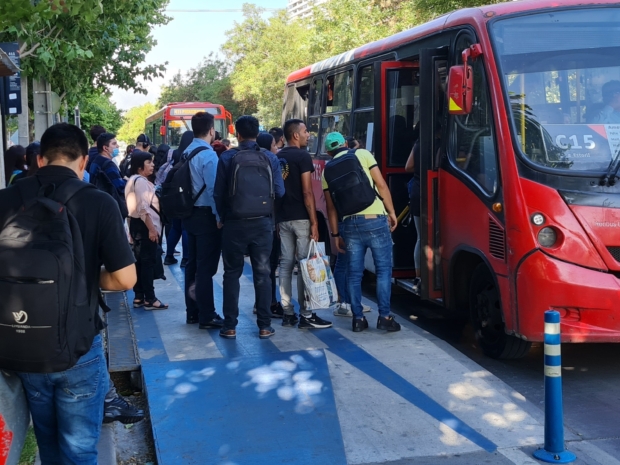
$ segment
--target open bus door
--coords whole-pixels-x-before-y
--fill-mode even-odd
[[[441,264],[441,248],[439,204],[439,171],[441,143],[442,137],[435,137],[443,124],[445,104],[445,83],[447,78],[448,62],[448,47],[443,48],[422,50],[420,54],[420,116],[421,184],[421,215],[420,219],[421,233],[421,298],[439,303],[443,303],[443,276]]]

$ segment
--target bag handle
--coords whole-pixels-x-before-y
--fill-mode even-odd
[[[315,240],[313,238],[310,243],[307,259],[309,260],[313,255],[317,255],[318,249],[318,247]]]

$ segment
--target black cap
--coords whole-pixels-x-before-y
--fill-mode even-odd
[[[137,143],[142,143],[147,145],[151,145],[151,142],[148,136],[144,134],[140,134],[137,139]]]

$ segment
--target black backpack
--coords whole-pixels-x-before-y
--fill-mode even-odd
[[[229,208],[228,219],[248,219],[269,216],[273,215],[274,201],[273,174],[270,158],[265,154],[266,150],[258,147],[254,149],[239,150],[232,158],[229,175]]]
[[[23,200],[23,207],[3,225],[0,234],[0,341],[0,368],[22,372],[45,373],[64,371],[74,366],[80,357],[89,351],[100,324],[99,316],[90,311],[88,288],[86,280],[84,250],[79,226],[75,218],[65,206],[72,197],[85,188],[92,188],[91,184],[75,179],[64,181],[55,191],[53,185],[43,189],[34,176],[15,185]]]
[[[324,169],[324,175],[334,204],[340,218],[359,213],[372,205],[377,197],[381,199],[375,188],[371,184],[354,150],[352,150],[328,162]]]
[[[125,198],[119,194],[116,188],[106,173],[101,168],[98,164],[91,161],[89,162],[88,171],[90,178],[89,182],[99,190],[105,192],[112,196],[117,203],[123,219],[128,218],[128,210]]]
[[[206,188],[206,183],[194,197],[193,193],[190,166],[190,160],[202,151],[208,149],[204,145],[193,150],[187,157],[183,157],[177,162],[174,165],[167,175],[165,180],[161,186],[161,194],[159,198],[161,211],[166,218],[173,219],[183,219],[188,218],[191,214],[196,201]]]

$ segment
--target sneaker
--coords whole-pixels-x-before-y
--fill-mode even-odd
[[[400,331],[401,325],[394,320],[393,314],[387,317],[383,317],[379,316],[377,323],[377,329],[384,330],[391,332]]]
[[[136,423],[144,419],[144,411],[133,406],[126,401],[121,396],[117,396],[109,402],[106,400],[104,404],[104,414],[103,423],[110,423],[115,421],[119,421],[123,424],[131,424]]]
[[[412,285],[412,291],[414,294],[419,296],[421,292],[421,278],[417,277],[415,278],[414,279]]]
[[[332,323],[328,321],[322,319],[317,316],[316,313],[312,313],[311,317],[306,317],[301,314],[298,329],[323,329],[331,327]]]
[[[166,256],[163,263],[165,265],[172,265],[178,263],[178,261],[174,256],[170,256],[166,255]]]
[[[284,314],[282,320],[282,326],[285,327],[295,327],[299,322],[299,320],[296,314],[288,315],[289,314]]]
[[[188,261],[189,260],[185,258],[181,260],[180,266],[181,268],[185,268],[187,265]]]
[[[366,318],[363,318],[359,319],[353,319],[352,322],[352,331],[355,332],[360,332],[365,330],[369,328],[368,322]]]
[[[277,319],[283,318],[284,314],[284,311],[282,306],[280,302],[277,302],[275,305],[271,305],[270,309],[271,309],[272,318],[279,318]]]
[[[333,311],[334,316],[352,317],[353,315],[351,307],[351,306],[352,305],[344,303],[346,304],[338,304],[337,308]],[[371,307],[367,305],[363,304],[362,305],[364,314],[365,313],[371,312]]]
[[[259,330],[259,338],[262,339],[267,339],[271,337],[275,334],[275,332],[274,328],[270,326],[271,327],[264,328]]]
[[[213,319],[212,320],[205,323],[199,323],[199,329],[217,329],[222,328],[224,324],[224,320],[217,314],[215,314]]]

